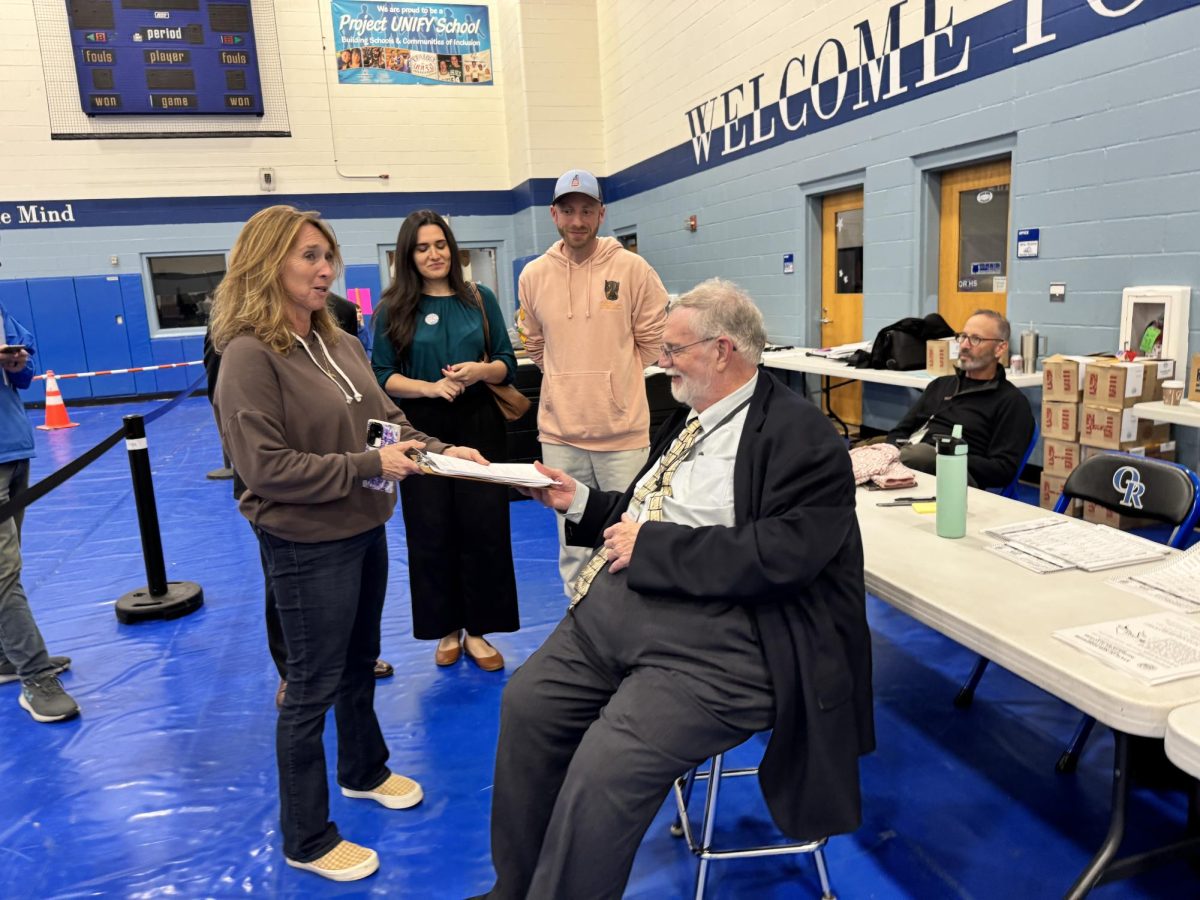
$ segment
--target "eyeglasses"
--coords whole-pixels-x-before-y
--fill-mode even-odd
[[[718,340],[720,336],[705,338],[691,343],[675,347],[670,346],[665,344],[661,346],[660,351],[661,356],[666,358],[667,362],[671,362],[675,356],[685,350],[703,343]]]
[[[1004,338],[992,338],[962,332],[955,334],[955,338],[958,343],[969,343],[970,346],[977,347],[984,342],[1003,342]]]

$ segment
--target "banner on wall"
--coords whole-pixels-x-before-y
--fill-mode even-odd
[[[359,0],[332,0],[335,52],[339,84],[494,84],[488,13],[487,7],[474,5],[414,5],[392,2],[363,2]]]

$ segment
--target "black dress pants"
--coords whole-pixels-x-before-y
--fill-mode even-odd
[[[675,779],[695,765],[773,725],[774,694],[754,624],[744,608],[731,603],[657,599],[628,590],[624,572],[611,576],[606,569],[596,578],[586,598],[560,624],[543,645],[511,678],[503,696],[491,826],[493,863],[498,877],[490,898],[538,900],[620,898],[640,842]]]

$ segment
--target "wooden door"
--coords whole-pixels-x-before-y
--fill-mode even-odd
[[[824,197],[822,205],[822,271],[821,346],[829,347],[863,340],[863,190],[857,189]],[[861,403],[862,388],[859,382],[833,389],[829,398],[831,411],[846,424],[860,425],[862,421]]]
[[[954,329],[961,329],[974,310],[982,308],[991,309],[1005,315],[1009,256],[1011,163],[1008,158],[945,172],[941,178],[939,277],[939,312]]]

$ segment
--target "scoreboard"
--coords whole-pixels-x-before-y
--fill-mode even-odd
[[[82,107],[87,115],[232,114],[263,115],[264,110],[249,0],[66,0],[72,45]]]

